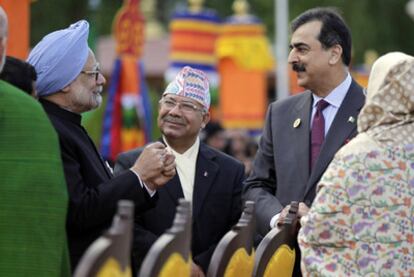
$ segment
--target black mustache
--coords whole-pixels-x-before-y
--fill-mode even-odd
[[[306,70],[305,66],[303,64],[295,63],[292,66],[292,70],[296,72],[305,72]]]

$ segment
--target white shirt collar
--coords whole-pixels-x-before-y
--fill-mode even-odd
[[[168,143],[165,137],[163,135],[163,139],[166,144],[168,149],[171,150],[175,157],[184,157],[188,159],[196,157],[198,153],[200,144],[200,140],[199,137],[197,137],[193,145],[183,153],[181,154],[175,151]]]
[[[164,137],[164,141],[167,143],[167,147],[175,156],[177,174],[179,178],[185,199],[191,201],[192,201],[193,195],[196,167],[196,163],[199,150],[200,142],[198,136],[194,144],[182,154],[180,154],[170,147]]]
[[[327,102],[331,105],[337,108],[339,108],[345,96],[351,85],[352,81],[352,79],[349,73],[350,72],[348,72],[346,77],[342,83],[340,84],[327,95],[324,99]],[[317,102],[322,98],[312,93],[313,97],[313,107],[315,110]]]

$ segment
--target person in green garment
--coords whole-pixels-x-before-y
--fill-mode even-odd
[[[70,276],[69,262],[65,229],[65,222],[67,210],[68,200],[57,135],[40,104],[34,99],[13,86],[0,79],[0,207],[0,276]],[[8,24],[6,12],[0,6],[0,73],[5,61]]]

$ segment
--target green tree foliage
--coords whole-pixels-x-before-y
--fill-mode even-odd
[[[338,7],[349,26],[353,37],[353,64],[363,63],[364,52],[368,49],[375,49],[380,55],[392,51],[401,51],[414,55],[414,33],[412,30],[414,26],[414,21],[406,14],[405,7],[407,0],[290,0],[290,19],[294,18],[307,9],[319,6],[323,6]]]
[[[30,40],[32,45],[36,44],[42,37],[51,32],[58,29],[65,28],[75,21],[82,19],[86,19],[92,22],[96,22],[96,30],[98,34],[105,34],[110,33],[112,20],[115,13],[122,4],[122,0],[101,0],[101,6],[95,11],[91,10],[88,4],[88,0],[36,0],[31,5],[31,36]]]
[[[31,44],[34,45],[46,34],[58,29],[64,28],[79,19],[87,18],[88,10],[88,2],[84,0],[40,0],[32,2],[31,6]]]

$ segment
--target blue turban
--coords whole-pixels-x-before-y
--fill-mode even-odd
[[[59,91],[68,85],[79,75],[87,60],[89,52],[89,49],[87,41],[89,32],[89,23],[84,20],[80,20],[67,28],[53,32],[47,35],[34,47],[30,53],[27,61],[35,67],[37,74],[36,90],[39,97],[46,96]]]

